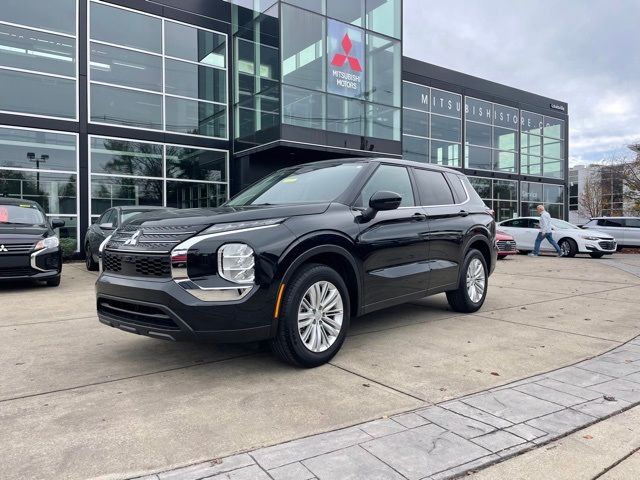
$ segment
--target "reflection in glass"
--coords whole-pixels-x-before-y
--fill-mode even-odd
[[[92,137],[90,146],[91,162],[91,172],[124,175],[130,175],[150,177],[162,177],[163,159],[162,145],[153,143],[96,137]]]
[[[401,9],[401,0],[366,0],[366,23],[368,29],[396,38],[400,38],[402,14]]]
[[[162,21],[158,18],[100,3],[90,2],[90,29],[91,39],[130,47],[158,54],[162,53]]]
[[[218,67],[225,68],[226,64],[226,39],[224,35],[169,21],[165,21],[165,54],[169,56]]]
[[[16,71],[0,70],[0,110],[4,111],[37,115],[59,117],[71,119],[76,118],[76,81],[72,80]]]
[[[479,177],[468,177],[471,184],[474,188],[480,197],[484,200],[492,198],[492,183],[491,179],[480,178]]]
[[[497,171],[508,172],[512,173],[516,172],[516,154],[513,152],[506,152],[494,150],[493,153],[494,157],[494,161],[493,170]]]
[[[528,155],[521,155],[521,174],[526,175],[540,175],[542,172],[542,158],[538,156]]]
[[[64,173],[47,173],[12,170],[0,170],[0,196],[24,199],[36,201],[47,214],[77,214],[77,175]]]
[[[160,92],[162,91],[162,57],[133,51],[92,42],[90,67],[91,80],[96,81]]]
[[[494,180],[493,191],[493,195],[495,199],[517,201],[517,182],[513,181],[503,180]]]
[[[433,140],[431,142],[431,147],[430,162],[441,165],[451,167],[460,167],[460,143],[452,143]]]
[[[0,65],[46,73],[76,77],[75,53],[76,40],[65,36],[55,35],[19,27],[0,24]]]
[[[90,106],[92,122],[98,122],[123,125],[132,127],[162,130],[162,95],[138,91],[127,90],[114,87],[96,84],[91,84],[91,102]]]
[[[521,200],[524,202],[536,202],[540,203],[542,201],[543,195],[542,196],[543,185],[540,183],[525,182],[521,182]]]
[[[32,130],[9,128],[0,128],[0,167],[9,168],[19,168],[76,171],[77,157],[76,139],[75,135]]]
[[[324,0],[287,0],[287,2],[293,5],[307,10],[311,10],[320,14],[324,14]]]
[[[468,144],[487,147],[488,148],[492,147],[492,126],[471,122],[466,122],[466,143]]]
[[[542,135],[543,123],[543,116],[532,112],[522,111],[521,114],[521,131],[524,133],[532,133],[538,135]]]
[[[564,187],[559,185],[554,185],[544,184],[544,204],[551,203],[564,203]]]
[[[440,115],[432,114],[430,118],[431,122],[431,139],[442,140],[456,142],[461,142],[461,120],[449,117],[445,117]]]
[[[493,147],[500,150],[506,150],[513,151],[517,150],[517,131],[496,127],[494,127],[493,132],[494,138],[493,143]]]
[[[363,26],[364,12],[364,0],[351,0],[347,1],[341,0],[326,0],[327,16],[334,18],[346,23],[357,26]]]
[[[129,177],[105,177],[98,175],[91,175],[91,211],[92,215],[100,215],[109,208],[116,206],[137,205],[144,205],[161,206],[163,198],[163,180],[144,179]]]
[[[402,136],[403,148],[403,158],[407,160],[417,161],[425,163],[429,163],[429,140],[421,138],[408,136]]]
[[[364,135],[365,121],[364,105],[361,101],[337,96],[327,95],[327,112],[326,129],[330,131],[361,136]]]
[[[429,111],[430,107],[430,101],[429,99],[430,91],[429,87],[423,86],[408,82],[403,82],[403,98],[402,102],[404,107],[418,110]]]
[[[72,35],[76,35],[76,0],[47,0],[45,9],[42,0],[3,0],[1,15],[3,21],[10,22]]]
[[[226,103],[226,71],[185,62],[178,61],[170,59],[165,59],[165,81],[166,85],[165,89],[166,93],[176,95],[188,97],[196,99]]]
[[[433,88],[431,90],[431,112],[449,116],[453,116],[460,119],[462,115],[462,97],[461,95]]]
[[[493,207],[495,217],[497,222],[517,217],[518,207],[518,201],[499,201],[495,200],[497,201],[493,201]]]
[[[227,186],[224,184],[213,184],[178,181],[167,181],[167,199],[166,206],[176,208],[205,208],[221,206],[227,199]]]
[[[494,125],[506,128],[517,130],[519,126],[519,118],[518,109],[498,104],[494,104]]]
[[[403,109],[403,133],[416,136],[429,137],[429,114],[415,110]]]
[[[367,34],[367,61],[366,65],[367,97],[369,101],[394,106],[401,106],[401,62],[402,58],[401,45],[399,41],[390,40],[386,38],[371,34]]]
[[[466,120],[469,120],[482,123],[491,124],[493,119],[493,108],[492,103],[469,97],[465,97],[465,116]]]
[[[368,104],[366,112],[367,118],[367,133],[369,137],[400,141],[400,109],[373,104]]]
[[[227,180],[226,167],[226,152],[197,149],[172,145],[167,145],[166,150],[166,177],[172,178],[224,182]]]
[[[544,116],[544,137],[551,137],[561,139],[565,139],[565,123],[563,120],[552,117]]]
[[[466,163],[468,168],[476,169],[491,170],[492,168],[492,150],[487,148],[483,148],[474,146],[469,146],[465,149]]]
[[[319,129],[324,129],[324,121],[325,117],[324,110],[324,94],[287,86],[282,86],[283,102],[283,123],[305,127]]]
[[[521,153],[528,155],[534,155],[539,156],[542,154],[541,143],[542,137],[535,135],[524,133],[520,134],[521,142]]]
[[[227,125],[226,106],[166,96],[165,100],[166,104],[166,130],[175,132],[212,137],[226,138],[227,134]]]
[[[564,141],[551,138],[544,137],[544,147],[543,155],[546,157],[551,157],[556,159],[560,159],[564,158]]]

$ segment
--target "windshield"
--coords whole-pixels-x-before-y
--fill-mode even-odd
[[[226,206],[275,205],[309,203],[323,203],[333,201],[343,193],[365,166],[361,163],[346,163],[344,164],[330,164],[289,168],[278,171],[268,176],[239,194],[227,203]]]
[[[556,219],[551,219],[551,225],[557,229],[575,229],[580,230],[580,228],[568,222]]]
[[[142,213],[145,213],[151,211],[149,210],[127,210],[122,212],[121,216],[122,220],[122,223],[124,223],[133,217]]]
[[[44,216],[37,206],[29,204],[13,204],[9,205],[5,204],[0,204],[0,224],[40,225],[46,224]]]

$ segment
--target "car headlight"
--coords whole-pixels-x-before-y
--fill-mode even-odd
[[[59,246],[59,240],[57,237],[53,236],[52,237],[48,237],[38,241],[35,247],[35,250],[39,250],[49,248],[54,248]]]
[[[201,232],[200,235],[225,232],[253,228],[275,225],[283,222],[286,218],[274,218],[270,219],[242,222],[224,223],[214,225]]]
[[[582,238],[585,240],[596,241],[603,240],[599,237],[589,236],[586,236]]]
[[[249,245],[242,243],[229,243],[222,246],[218,249],[218,272],[221,277],[229,281],[236,283],[253,283],[255,279],[255,264],[254,251]]]

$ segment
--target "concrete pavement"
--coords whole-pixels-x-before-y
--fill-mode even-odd
[[[93,289],[94,274],[83,271],[83,265],[67,265],[60,289],[12,287],[0,287],[0,299],[12,308],[0,317],[0,329],[5,339],[0,360],[7,368],[0,369],[0,421],[4,456],[0,457],[0,468],[6,478],[121,478],[188,465],[416,409],[497,386],[579,361],[610,349],[640,333],[640,326],[633,307],[640,297],[640,279],[633,274],[597,260],[516,257],[500,262],[491,282],[487,304],[477,315],[460,316],[449,310],[442,295],[354,320],[349,340],[331,364],[312,370],[296,370],[280,363],[254,345],[234,346],[175,344],[126,334],[99,324],[94,314]]]

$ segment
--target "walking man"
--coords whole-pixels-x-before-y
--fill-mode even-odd
[[[540,216],[539,226],[540,230],[535,241],[533,253],[529,254],[529,256],[539,256],[541,244],[544,239],[548,240],[551,245],[555,248],[558,257],[563,256],[561,249],[557,243],[553,238],[552,235],[551,216],[545,209],[543,205],[537,205],[537,211]]]

